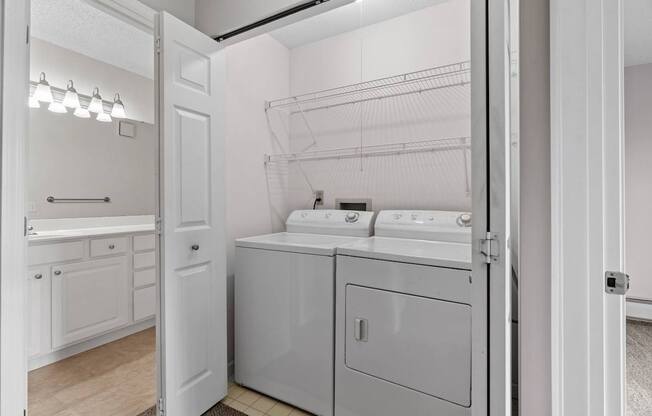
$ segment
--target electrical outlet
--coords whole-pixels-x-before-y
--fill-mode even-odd
[[[322,190],[317,190],[315,191],[314,192],[314,198],[316,202],[315,206],[323,206],[324,204],[324,191]]]

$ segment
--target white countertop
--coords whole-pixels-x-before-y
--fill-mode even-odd
[[[29,242],[53,242],[59,240],[118,234],[125,234],[141,232],[150,232],[155,230],[155,220],[153,215],[144,215],[140,216],[128,216],[84,218],[48,219],[29,221],[33,229],[28,237]]]

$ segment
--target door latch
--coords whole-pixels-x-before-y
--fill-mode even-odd
[[[630,276],[624,273],[620,272],[607,271],[605,274],[605,291],[610,294],[623,295],[629,290],[630,284]]]

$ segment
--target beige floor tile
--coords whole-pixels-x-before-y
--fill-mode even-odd
[[[298,409],[294,409],[290,412],[290,416],[312,416],[311,414]]]
[[[230,407],[236,410],[243,412],[250,407],[238,401],[234,401],[229,407]]]
[[[277,402],[267,397],[263,396],[254,402],[251,406],[253,408],[259,411],[264,413],[270,410]]]
[[[246,409],[242,412],[249,416],[265,416],[265,413],[262,412],[251,407],[250,407]]]
[[[255,392],[248,390],[246,390],[243,394],[239,396],[236,400],[248,406],[252,406],[251,405],[262,397],[264,397]]]
[[[229,406],[236,400],[228,397],[224,399],[223,398],[222,402],[224,405]]]
[[[289,406],[282,403],[276,403],[268,412],[267,410],[267,415],[272,416],[288,416],[293,409],[293,408]]]
[[[232,385],[228,387],[227,397],[231,398],[232,399],[236,399],[247,391],[247,390],[235,384]]]

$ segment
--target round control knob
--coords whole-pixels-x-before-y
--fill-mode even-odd
[[[457,221],[458,225],[465,227],[470,227],[472,223],[472,217],[470,213],[463,213],[458,217]]]
[[[59,270],[55,270],[57,271],[54,271],[54,274],[57,276],[61,275],[63,273]]]
[[[200,247],[198,246],[200,245],[195,244],[191,246],[191,249],[194,251],[198,251]]]
[[[359,213],[355,212],[348,212],[345,217],[345,221],[348,223],[354,223],[358,221],[359,217]]]
[[[34,275],[34,278],[37,280],[43,279],[41,278],[43,277],[41,273],[37,273],[39,274]]]
[[[393,215],[394,220],[398,220],[403,216],[400,214],[393,214]]]
[[[111,250],[115,249],[115,245],[113,244],[111,244],[107,247]]]

